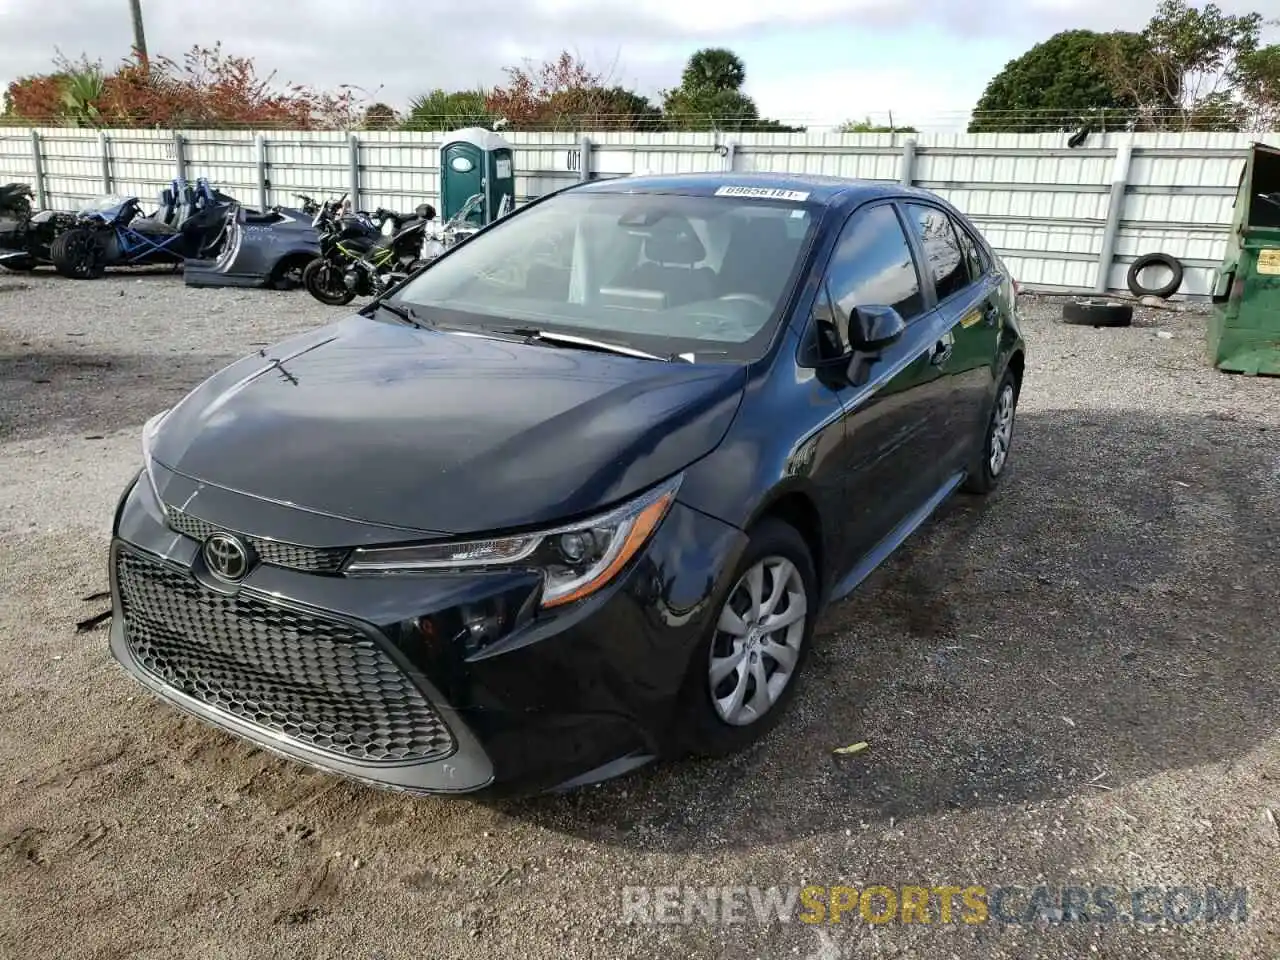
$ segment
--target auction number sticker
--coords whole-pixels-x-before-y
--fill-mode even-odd
[[[1265,249],[1259,251],[1257,262],[1257,270],[1259,274],[1268,275],[1280,275],[1280,249]]]
[[[726,196],[781,200],[795,202],[802,202],[808,199],[810,193],[806,191],[798,191],[781,189],[743,186],[722,186],[715,191],[715,196]]]

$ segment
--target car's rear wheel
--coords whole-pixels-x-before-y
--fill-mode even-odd
[[[967,492],[985,494],[994,489],[1005,472],[1012,442],[1018,395],[1018,382],[1012,371],[1006,371],[998,387],[981,448],[970,468],[964,487]]]
[[[60,275],[76,279],[93,279],[101,277],[105,272],[105,250],[100,238],[94,231],[81,228],[76,228],[64,232],[55,239],[51,248],[51,258],[56,270]]]
[[[810,552],[802,536],[789,525],[771,517],[759,524],[751,534],[750,542],[735,571],[733,585],[722,600],[717,618],[694,656],[685,688],[683,733],[690,751],[709,756],[728,754],[754,742],[778,722],[794,692],[796,680],[806,662],[819,602],[816,573]]]
[[[316,299],[325,304],[340,306],[348,304],[356,294],[344,284],[343,269],[323,258],[318,258],[307,265],[302,275],[303,284],[309,293]]]
[[[268,279],[267,286],[276,290],[291,290],[303,285],[303,275],[308,265],[314,261],[305,256],[284,257],[273,269]]]

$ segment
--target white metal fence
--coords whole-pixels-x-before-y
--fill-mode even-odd
[[[632,174],[728,170],[814,173],[913,184],[935,191],[969,215],[1025,285],[1050,289],[1124,289],[1127,266],[1140,254],[1164,252],[1180,259],[1187,270],[1181,294],[1207,295],[1224,248],[1235,193],[1250,137],[1231,134],[1114,134],[1095,136],[1073,150],[1061,134],[804,134],[620,133],[507,133],[516,155],[518,202],[581,179]],[[107,192],[153,197],[175,176],[204,177],[251,206],[293,202],[295,192],[321,196],[350,191],[363,208],[405,208],[438,197],[440,133],[381,132],[229,131],[82,130],[71,128],[0,128],[0,181],[30,181],[42,205],[67,208]]]

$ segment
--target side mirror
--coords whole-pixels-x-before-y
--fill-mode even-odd
[[[847,338],[853,349],[861,353],[876,353],[890,345],[900,338],[906,328],[906,323],[894,308],[882,305],[868,305],[856,307],[848,321]]]

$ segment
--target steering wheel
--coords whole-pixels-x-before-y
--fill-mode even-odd
[[[756,303],[771,312],[773,309],[773,304],[758,295],[747,293],[730,293],[716,298],[721,301],[742,301]]]

